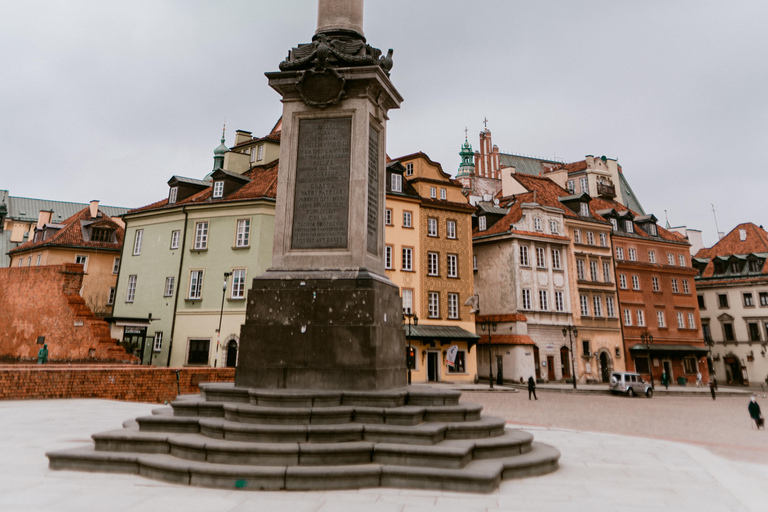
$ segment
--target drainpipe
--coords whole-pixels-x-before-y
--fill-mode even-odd
[[[184,213],[184,225],[182,237],[181,251],[179,261],[179,265],[176,282],[176,287],[174,297],[174,303],[170,341],[168,348],[168,354],[166,366],[170,368],[170,363],[172,351],[175,330],[177,309],[178,305],[179,290],[181,289],[181,278],[183,267],[183,263],[186,241],[186,236],[188,221],[188,213],[184,205],[182,208],[182,213]]]

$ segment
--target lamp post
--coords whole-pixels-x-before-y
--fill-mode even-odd
[[[573,339],[578,337],[578,331],[576,327],[570,325],[563,328],[562,331],[564,338],[568,335],[570,348],[571,358],[571,369],[573,386],[574,390],[577,389],[576,376],[576,372],[574,356],[573,343]]]
[[[411,343],[411,326],[413,325],[418,326],[418,317],[413,313],[405,313],[404,311],[404,316],[407,320],[408,326],[408,333],[407,337],[408,341],[407,367],[408,371],[408,385],[411,385],[412,381],[412,362],[415,355],[412,348]]]
[[[652,366],[650,346],[653,341],[653,336],[647,331],[641,334],[641,340],[645,343],[647,348],[648,358],[649,374],[651,382],[651,388],[655,390],[654,381],[652,371]]]
[[[223,313],[223,309],[224,303],[227,287],[227,281],[232,272],[225,272],[224,275],[223,287],[220,314],[218,329],[216,330],[217,336],[217,342],[214,361],[214,368],[218,367],[217,366],[218,357],[220,341],[220,335]]]
[[[493,331],[494,333],[497,329],[497,322],[485,321],[481,323],[481,327],[482,331],[488,331],[489,358],[489,389],[494,389],[494,379],[492,367],[493,357],[491,340]],[[479,308],[475,313],[479,314]]]

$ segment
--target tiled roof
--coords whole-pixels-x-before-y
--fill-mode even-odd
[[[514,167],[516,174],[523,174],[535,176],[539,176],[553,169],[561,168],[564,163],[532,157],[528,157],[511,154],[499,153],[499,162],[501,166]]]
[[[14,254],[44,247],[71,247],[118,251],[122,248],[124,229],[109,216],[91,217],[90,208],[87,207],[60,223],[64,226],[44,241],[29,241],[8,252]],[[82,222],[94,222],[98,225],[105,225],[115,228],[118,243],[86,241],[83,239]]]
[[[733,255],[741,255],[758,254],[768,252],[768,232],[751,222],[739,224],[712,247],[700,249],[695,256],[697,258],[713,260],[716,257],[729,257]],[[701,277],[710,277],[714,275],[714,261],[709,261]],[[768,259],[767,257],[762,270],[762,274],[768,274]],[[745,230],[746,238],[742,242],[740,234],[741,230]]]
[[[263,198],[276,199],[277,179],[279,163],[277,160],[263,166],[255,167],[243,173],[242,176],[251,180],[234,192],[214,201],[217,203],[224,203],[234,201],[243,201]],[[187,198],[169,205],[167,198],[152,204],[143,207],[130,210],[128,214],[132,214],[167,208],[175,208],[180,206],[198,204],[210,204],[212,200],[212,182],[206,182],[207,188]]]
[[[88,205],[87,203],[80,203],[60,201],[53,201],[41,199],[18,197],[8,195],[5,201],[8,207],[8,217],[17,220],[31,222],[37,222],[40,210],[49,211],[53,211],[52,222],[61,222],[75,214]],[[100,205],[98,209],[108,216],[119,216],[127,212],[128,208],[108,206],[104,206]]]
[[[627,233],[623,232],[613,234],[619,236],[633,238],[641,238],[668,241],[680,243],[688,243],[687,239],[682,235],[676,232],[667,230],[656,224],[658,237],[652,237],[642,229],[639,225],[635,224],[634,233]],[[607,215],[609,210],[614,210],[618,213],[629,212],[635,218],[641,217],[645,214],[640,214],[615,201],[611,201],[600,198],[593,198],[589,206],[595,209],[595,212],[603,212],[603,215]]]
[[[410,325],[410,338],[415,339],[461,340],[470,341],[478,340],[479,336],[463,329],[457,326],[433,325]],[[408,335],[409,326],[407,324],[403,326],[404,332]]]

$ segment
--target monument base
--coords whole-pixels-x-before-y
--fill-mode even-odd
[[[364,270],[357,272],[284,272],[270,271],[254,280],[249,292],[245,324],[241,328],[241,343],[234,383],[239,387],[277,389],[364,390],[383,390],[405,387],[407,377],[404,335],[402,325],[402,304],[397,287],[383,278]]]

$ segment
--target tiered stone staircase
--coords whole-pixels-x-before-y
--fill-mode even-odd
[[[130,473],[181,484],[233,489],[308,490],[390,487],[449,490],[471,492],[492,492],[502,480],[549,473],[558,467],[559,450],[533,441],[533,435],[520,430],[505,430],[505,420],[480,416],[482,406],[459,402],[460,392],[416,385],[403,389],[371,392],[351,391],[272,390],[237,388],[230,384],[201,384],[201,395],[179,397],[170,407],[153,410],[153,415],[125,422],[122,429],[93,435],[95,446],[48,453],[51,468]]]

